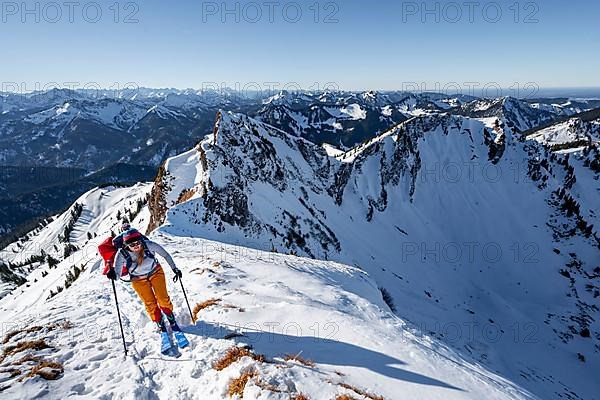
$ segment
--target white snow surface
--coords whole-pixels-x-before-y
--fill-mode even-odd
[[[117,292],[129,355],[124,357],[111,286],[101,272],[101,263],[95,252],[96,245],[118,224],[116,213],[148,192],[149,184],[129,188],[93,189],[78,200],[85,208],[70,238],[80,249],[52,270],[40,266],[30,277],[28,283],[0,301],[2,334],[19,331],[3,346],[9,346],[29,340],[43,339],[50,347],[42,350],[26,350],[3,358],[0,379],[3,399],[61,398],[144,399],[226,399],[229,382],[249,370],[254,370],[259,378],[251,378],[244,389],[244,399],[287,399],[300,392],[312,399],[332,399],[341,394],[364,398],[348,387],[388,399],[510,399],[533,398],[529,393],[421,332],[390,312],[373,280],[361,269],[329,261],[321,261],[263,251],[196,238],[174,235],[160,228],[150,236],[168,250],[184,273],[184,283],[191,306],[208,299],[220,299],[220,303],[200,311],[198,321],[192,324],[180,287],[168,280],[168,287],[179,320],[191,343],[178,359],[160,355],[158,335],[129,283],[117,282]],[[46,380],[38,376],[24,378],[22,382],[5,368],[19,368],[24,376],[35,362],[16,363],[27,354],[63,364],[64,370],[57,380]],[[233,346],[252,346],[254,352],[265,356],[267,363],[245,357],[219,372],[211,366]],[[60,222],[68,218],[68,211],[31,238],[28,248],[48,247],[63,230]],[[49,290],[62,281],[72,264],[86,267],[74,284],[48,300]],[[314,367],[282,359],[287,354],[314,361]],[[133,223],[142,230],[149,221],[147,209]],[[88,240],[87,231],[98,233],[98,237]],[[70,321],[70,329],[58,324]],[[50,273],[44,277],[39,274],[44,270]],[[22,331],[32,327],[40,330]]]
[[[333,116],[333,117],[341,119],[361,120],[366,118],[366,111],[358,104],[349,104],[348,106],[339,108],[325,107],[325,110]]]
[[[334,157],[344,154],[344,151],[336,148],[336,147],[333,146],[326,143],[325,142],[322,146],[325,150],[329,156]]]
[[[600,120],[585,122],[578,118],[573,118],[564,122],[558,123],[546,128],[540,130],[528,138],[530,138],[544,144],[552,145],[563,144],[583,140],[591,140],[597,143],[600,139]]]
[[[95,103],[83,101],[84,102],[77,101],[73,104],[68,102],[61,103],[50,108],[27,116],[24,120],[36,125],[48,124],[52,128],[63,126],[78,117],[90,119],[99,123],[115,129],[126,129],[132,126],[147,113],[140,105],[126,101],[121,102],[110,99],[104,99]]]

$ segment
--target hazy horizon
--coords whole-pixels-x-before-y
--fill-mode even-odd
[[[566,97],[571,99],[584,98],[600,98],[600,86],[578,87],[559,87],[505,88],[491,87],[486,89],[478,88],[467,88],[463,90],[434,90],[436,88],[420,90],[370,88],[358,89],[350,89],[334,87],[324,88],[303,88],[295,86],[286,88],[266,85],[263,89],[255,84],[251,84],[241,87],[207,85],[203,87],[154,87],[144,86],[134,87],[130,86],[120,87],[73,86],[69,85],[65,86],[58,85],[45,88],[36,88],[32,90],[0,90],[2,94],[28,95],[47,92],[54,89],[63,90],[86,91],[99,91],[105,94],[114,91],[115,94],[126,91],[146,90],[167,91],[195,91],[239,93],[243,96],[254,97],[258,94],[266,96],[284,91],[291,92],[305,92],[336,91],[354,93],[359,93],[371,91],[383,93],[396,93],[400,92],[411,93],[433,93],[451,96],[456,95],[467,95],[476,97],[493,98],[509,96],[526,99],[531,98],[561,98]],[[16,85],[7,88],[26,88],[26,85]]]

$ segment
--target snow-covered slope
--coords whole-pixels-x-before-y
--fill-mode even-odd
[[[121,218],[128,218],[137,214],[145,202],[150,188],[149,184],[139,184],[129,188],[116,189],[111,187],[91,190],[83,195],[64,213],[49,219],[46,224],[32,231],[25,236],[0,251],[0,260],[10,265],[13,272],[22,279],[27,278],[26,287],[33,287],[35,292],[39,292],[39,297],[48,296],[51,291],[57,292],[57,287],[62,286],[68,273],[76,267],[83,268],[94,257],[96,244],[104,236],[120,225]],[[6,295],[8,290],[13,290],[13,294],[8,294],[6,301],[12,304],[12,309],[16,311],[25,310],[29,305],[29,301],[38,300],[25,296],[17,296],[23,304],[18,306],[11,299],[23,291],[24,287],[15,288],[15,283],[5,281],[0,283],[5,287],[0,296]],[[70,255],[81,250],[87,257],[85,264],[80,264]]]
[[[555,111],[533,106],[526,102],[512,97],[503,97],[494,99],[478,99],[462,105],[455,110],[454,113],[470,117],[483,118],[488,118],[495,117],[505,122],[508,127],[517,132],[522,132],[557,119],[558,115]]]
[[[559,98],[547,98],[545,99],[533,99],[528,101],[533,108],[547,111],[563,116],[569,116],[583,112],[590,109],[597,108],[600,104],[600,100],[596,99],[581,99]]]
[[[117,290],[129,355],[124,358],[109,280],[100,274],[100,262],[95,252],[96,245],[118,224],[119,218],[145,196],[149,186],[139,185],[135,187],[94,189],[78,200],[83,208],[69,236],[69,242],[78,248],[53,269],[41,264],[27,276],[28,282],[0,301],[4,356],[0,357],[0,389],[5,399],[58,398],[70,397],[134,399],[146,398],[227,399],[232,381],[249,371],[253,375],[242,388],[244,399],[290,399],[302,394],[310,399],[333,399],[345,394],[351,398],[394,399],[510,399],[533,398],[531,394],[444,345],[391,313],[376,284],[368,274],[357,268],[329,261],[319,261],[171,234],[160,227],[151,237],[166,246],[183,272],[187,295],[193,305],[211,299],[217,299],[216,304],[200,311],[196,324],[191,323],[180,287],[168,282],[177,315],[192,344],[177,359],[165,358],[158,351],[158,336],[141,303],[129,284],[118,282]],[[40,245],[59,258],[50,248],[60,237],[73,214],[68,211],[31,236],[22,249],[29,251]],[[219,370],[213,366],[232,348],[251,348],[255,358],[244,357]],[[81,272],[56,294],[56,286],[67,280],[71,265],[81,266]],[[149,222],[149,212],[145,209],[135,217],[134,224],[142,229]],[[98,233],[88,240],[87,232]]]
[[[546,128],[537,131],[527,137],[547,145],[554,149],[581,149],[587,145],[600,143],[600,117],[590,121],[585,121],[580,118],[573,118],[563,122],[558,123]]]
[[[150,201],[153,227],[165,224],[163,231],[176,236],[193,236],[251,247],[338,261],[364,269],[389,294],[398,314],[545,399],[566,395],[590,399],[597,390],[592,373],[600,364],[598,314],[598,247],[597,172],[589,165],[589,154],[556,155],[534,142],[525,141],[500,119],[480,121],[451,115],[430,115],[413,118],[372,140],[341,155],[330,155],[321,147],[239,114],[220,113],[214,132],[193,149],[169,160],[156,181]]]
[[[257,119],[284,130],[289,133],[309,140],[315,143],[326,143],[342,147],[350,147],[408,118],[401,111],[398,102],[398,95],[394,93],[388,94],[376,92],[338,92],[334,91],[294,93],[283,91],[264,100],[262,106],[257,112]]]
[[[126,101],[104,99],[99,101],[67,101],[63,103],[27,116],[24,121],[39,125],[46,124],[51,128],[55,128],[66,124],[75,117],[94,120],[100,123],[116,129],[127,130],[143,116],[147,110],[139,104]]]

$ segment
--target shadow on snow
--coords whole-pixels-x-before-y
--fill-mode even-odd
[[[423,385],[427,385],[462,391],[464,390],[433,378],[402,369],[399,365],[407,365],[407,363],[382,353],[351,344],[327,338],[321,338],[310,336],[295,336],[253,329],[243,333],[243,342],[251,345],[256,352],[271,357],[281,357],[287,354],[301,354],[303,358],[309,359],[317,363],[344,366],[352,366],[367,369],[390,378]],[[202,321],[198,321],[195,326],[188,326],[183,329],[185,333],[222,340],[225,336],[241,332],[226,326]]]

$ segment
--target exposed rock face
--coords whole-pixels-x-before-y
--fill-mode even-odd
[[[148,202],[148,206],[150,211],[150,222],[146,233],[149,233],[155,229],[163,223],[168,209],[166,201],[166,193],[171,189],[168,182],[169,178],[169,173],[165,169],[163,164],[159,169],[152,188]]]

